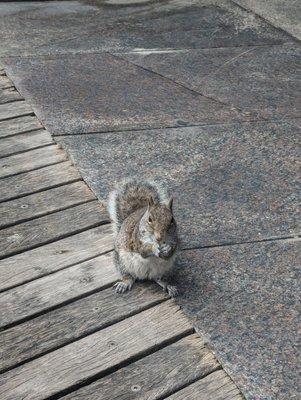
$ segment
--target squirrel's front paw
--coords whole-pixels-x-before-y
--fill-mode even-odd
[[[153,252],[154,256],[159,257],[160,257],[160,252],[161,248],[159,244],[155,244],[153,247]]]
[[[160,246],[159,253],[159,257],[164,258],[168,258],[170,257],[172,253],[172,249],[170,245],[168,244],[164,244]]]
[[[121,294],[129,290],[131,290],[133,283],[132,281],[127,280],[124,280],[117,282],[114,286],[116,293]]]

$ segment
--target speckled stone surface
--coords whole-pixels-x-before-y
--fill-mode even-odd
[[[11,58],[5,60],[5,69],[20,92],[32,106],[39,119],[52,134],[69,134],[121,130],[129,129],[165,127],[239,120],[251,118],[238,111],[220,103],[202,96],[182,86],[151,72],[147,71],[113,55],[102,53],[51,56],[40,58]]]
[[[298,205],[297,194],[297,143],[300,137],[300,127],[298,121],[283,121],[275,123],[244,123],[227,125],[128,132],[57,137],[58,142],[67,150],[88,183],[101,200],[106,199],[108,193],[117,182],[124,178],[134,176],[157,179],[164,182],[175,196],[175,212],[179,224],[182,247],[206,246],[224,243],[229,243],[283,236],[295,235],[298,231],[297,222]]]
[[[301,40],[301,8],[300,1],[296,0],[288,0],[290,1],[282,0],[234,0],[234,2],[240,5],[246,9],[251,10],[255,13],[261,16],[268,21],[273,25],[282,29],[288,32],[300,40]]]
[[[192,50],[153,54],[125,54],[121,56],[137,65],[142,66],[158,73],[209,97],[254,113],[260,118],[280,117],[299,117],[301,113],[301,83],[300,79],[301,59],[301,49],[300,45],[287,44],[282,46],[270,46],[214,49]]]
[[[0,55],[41,54],[98,50],[120,50],[170,48],[199,48],[281,43],[293,40],[290,36],[276,29],[262,19],[242,9],[230,1],[222,0],[183,0],[132,2],[125,1],[115,5],[108,1],[92,1],[17,2],[0,3],[0,34],[1,40]]]
[[[205,337],[224,367],[242,391],[248,400],[296,400],[300,398],[299,359],[297,344],[300,325],[300,249],[301,239],[263,243],[256,243],[198,250],[183,251],[178,258],[176,280],[181,289],[181,294],[178,301],[194,322],[197,329]]]
[[[181,240],[181,248],[174,277],[180,289],[178,301],[248,400],[298,400],[299,382],[296,338],[298,329],[300,283],[297,279],[297,268],[300,263],[299,217],[297,156],[300,133],[300,89],[297,72],[301,52],[294,38],[253,13],[244,10],[229,0],[172,0],[168,1],[103,0],[24,2],[0,2],[0,59],[9,75],[27,101],[31,103],[40,120],[67,151],[87,182],[101,201],[105,201],[109,192],[117,182],[126,177],[154,178],[166,184],[175,198],[174,207]],[[259,122],[266,118],[274,121]]]

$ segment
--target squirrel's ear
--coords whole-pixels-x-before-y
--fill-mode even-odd
[[[169,197],[171,198],[168,200],[167,206],[172,212],[173,202],[173,197]]]
[[[154,200],[152,196],[151,195],[148,199],[148,208],[152,208],[150,207],[154,206],[155,202],[154,204]]]

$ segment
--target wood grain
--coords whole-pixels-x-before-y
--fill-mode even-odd
[[[135,285],[131,292],[128,292],[123,295],[116,295],[115,291],[110,288],[96,293],[26,322],[0,333],[0,370],[6,369],[24,361],[37,356],[71,342],[83,336],[101,329],[136,313],[167,298],[167,295],[154,284],[141,284]],[[112,282],[116,280],[118,276],[111,264],[106,266],[106,282]]]
[[[10,87],[12,88],[4,89],[0,89],[0,104],[4,104],[15,101],[22,100],[24,99],[14,87]]]
[[[0,107],[0,120],[17,117],[24,115],[28,115],[33,113],[33,111],[29,104],[22,100],[23,101],[19,101],[11,103],[1,104]]]
[[[202,339],[195,334],[193,334],[178,341],[156,352],[109,375],[62,398],[64,400],[139,400],[154,400],[164,398],[173,392],[213,371],[220,366],[212,354],[204,345]]]
[[[33,193],[60,185],[75,181],[80,179],[80,176],[78,172],[72,165],[70,161],[61,162],[61,163],[37,169],[29,172],[21,173],[19,175],[3,178],[1,180],[0,201],[5,201]]]
[[[118,277],[114,269],[112,253],[108,253],[57,272],[1,293],[0,294],[0,327],[14,323],[30,316],[34,315],[70,300],[104,287],[116,281]]]
[[[0,122],[0,137],[5,137],[34,130],[43,128],[42,127],[42,126],[38,120],[35,116],[27,115],[28,116],[23,116],[15,118]]]
[[[102,223],[108,222],[108,217],[102,205],[96,201],[91,202],[80,205],[61,211],[34,219],[11,227],[5,228],[0,231],[0,257],[5,257],[57,240],[75,233],[79,233],[80,230],[91,228]]]
[[[20,173],[25,172],[49,165],[64,161],[67,159],[66,153],[62,150],[56,145],[51,145],[44,148],[32,150],[27,152],[0,159],[0,178],[13,175]]]
[[[110,225],[103,225],[68,237],[23,253],[1,260],[0,261],[0,290],[4,290],[9,288],[32,280],[38,278],[80,262],[84,261],[102,254],[113,249],[113,237]]]
[[[6,227],[6,226],[18,223],[44,215],[53,212],[62,210],[71,206],[89,201],[96,198],[83,181],[73,183],[30,195],[11,201],[0,203],[0,228]]]
[[[25,133],[1,139],[0,152],[0,157],[8,156],[17,153],[22,152],[51,144],[54,144],[51,136],[46,130],[42,129],[33,132]]]
[[[214,372],[204,378],[199,380],[167,398],[169,400],[198,400],[202,399],[211,400],[244,400],[238,389],[233,382],[229,377],[222,369],[218,371]]]
[[[5,75],[0,75],[0,88],[5,89],[10,88],[14,86],[10,79]]]
[[[19,400],[23,399],[32,400],[44,399],[48,397],[80,383],[100,373],[104,374],[111,368],[116,367],[125,362],[157,348],[168,341],[187,334],[191,332],[191,327],[187,320],[178,307],[173,301],[167,301],[77,341],[3,374],[0,378],[0,399],[5,400]]]

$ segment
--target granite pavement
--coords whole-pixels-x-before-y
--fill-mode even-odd
[[[175,197],[175,212],[179,227],[181,246],[174,277],[180,289],[179,303],[245,396],[247,400],[277,400],[298,399],[299,389],[297,339],[300,310],[300,227],[298,165],[300,138],[300,48],[297,18],[300,8],[298,2],[243,0],[172,0],[168,1],[114,0],[84,0],[80,1],[24,2],[0,2],[0,63],[56,141],[64,147],[100,201],[105,202],[110,189],[122,178],[136,176],[163,181]]]

